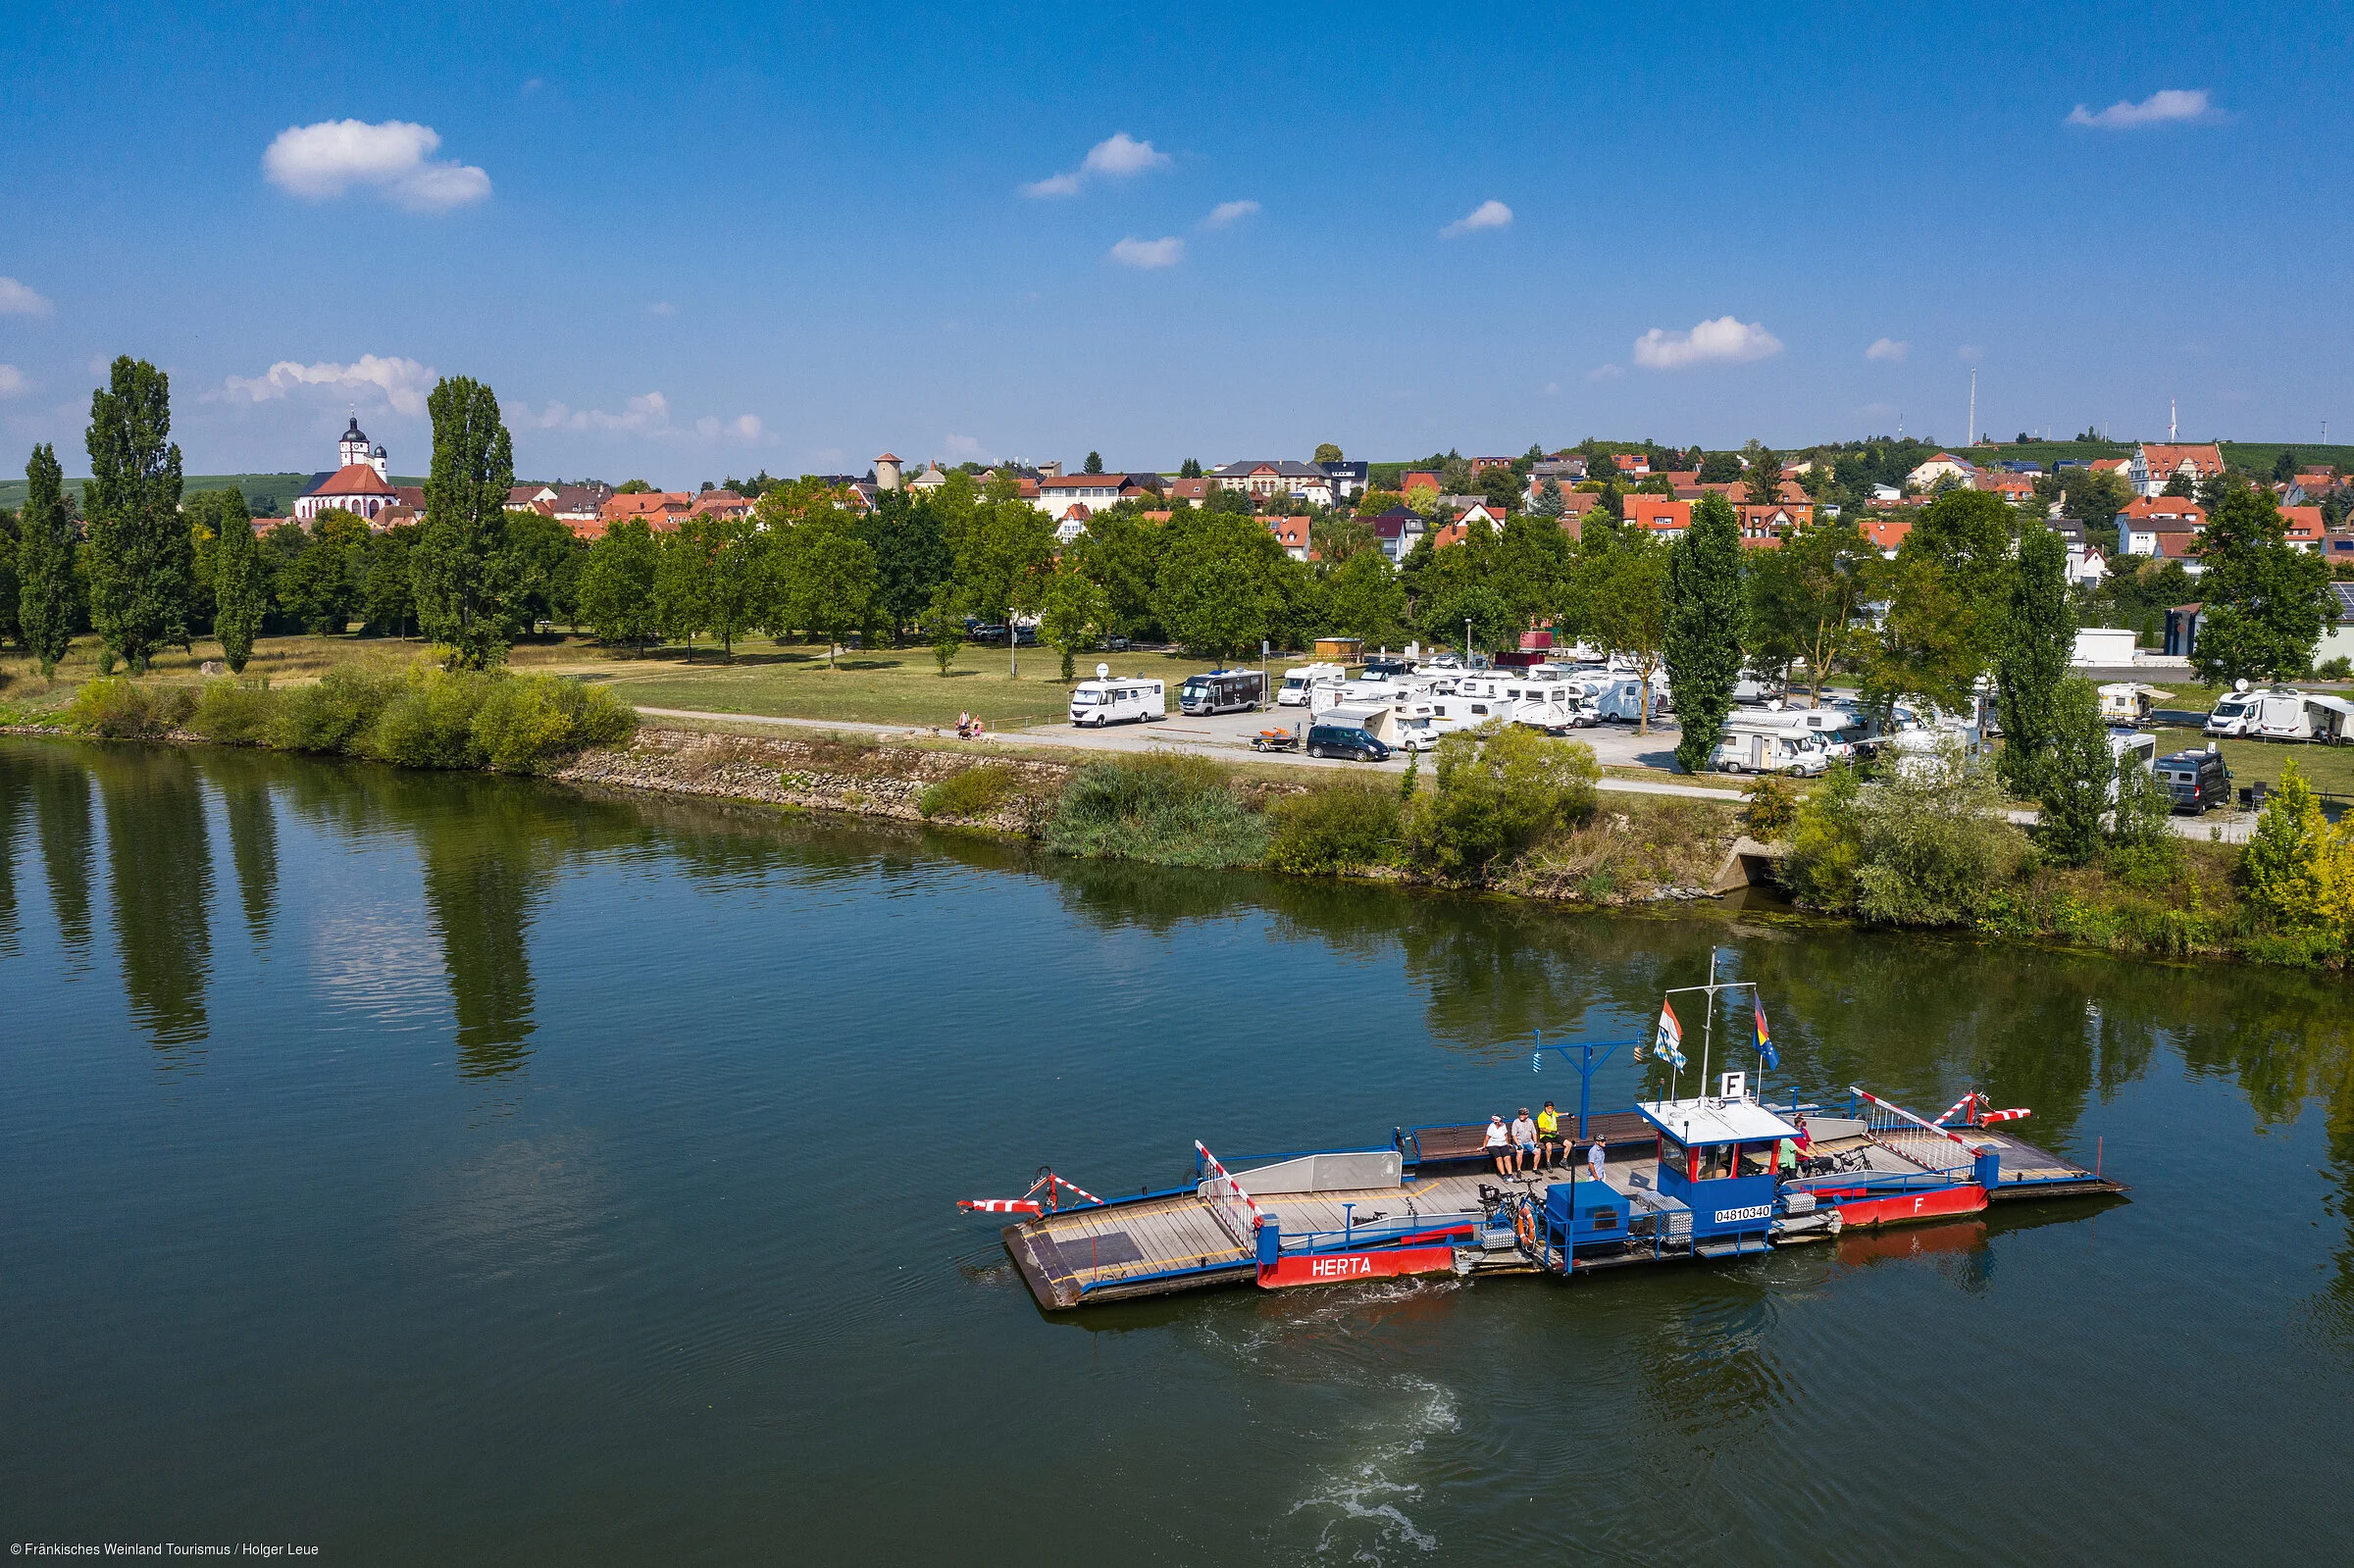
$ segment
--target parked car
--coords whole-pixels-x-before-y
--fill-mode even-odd
[[[1132,649],[1132,642],[1128,636],[1116,633],[1109,633],[1100,640],[1100,647],[1107,651],[1126,651]]]
[[[1310,727],[1305,746],[1308,755],[1317,757],[1344,758],[1361,761],[1384,761],[1390,756],[1390,747],[1363,729],[1352,726],[1318,724]]]
[[[975,623],[968,626],[967,632],[968,639],[976,642],[1002,644],[1007,640],[1008,628],[1001,624]]]

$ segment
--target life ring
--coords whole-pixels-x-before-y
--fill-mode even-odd
[[[1531,1206],[1524,1198],[1513,1204],[1513,1229],[1522,1246],[1532,1252],[1536,1249],[1535,1225]]]

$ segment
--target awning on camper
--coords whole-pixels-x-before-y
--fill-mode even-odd
[[[2337,714],[2342,720],[2354,719],[2354,703],[2338,697],[2319,694],[2305,694],[2304,701],[2308,708],[2319,708]]]

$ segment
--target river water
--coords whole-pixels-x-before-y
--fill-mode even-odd
[[[588,797],[553,784],[240,753],[0,740],[0,1531],[13,1540],[316,1543],[328,1561],[1439,1562],[1490,1557],[1649,1562],[1724,1547],[1750,1560],[2195,1563],[2342,1559],[2354,1400],[2354,1071],[2343,986],[2321,979],[1823,930],[1777,917],[1612,918],[1354,886],[1052,861],[1019,848],[693,804]],[[2027,1135],[2133,1184],[2129,1202],[2010,1205],[1982,1221],[1795,1249],[1742,1266],[1272,1294],[1246,1288],[1046,1317],[961,1197],[1017,1194],[1043,1160],[1100,1191],[1182,1180],[1194,1137],[1223,1154],[1387,1140],[1390,1129],[1574,1098],[1574,1074],[1529,1069],[1530,1030],[1641,1033],[1665,986],[1701,979],[1712,944],[1763,989],[1789,1079],[1818,1091],[1860,1082],[1933,1115],[1970,1086],[2034,1112]],[[1640,1068],[1617,1060],[1597,1077],[1597,1106],[1632,1100]]]

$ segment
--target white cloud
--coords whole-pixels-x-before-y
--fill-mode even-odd
[[[0,315],[49,316],[55,308],[48,299],[27,285],[11,277],[0,276]]]
[[[671,317],[677,315],[677,308],[674,303],[667,301],[655,301],[647,307],[648,314],[660,318]]]
[[[523,429],[658,434],[673,431],[668,401],[659,390],[629,398],[623,413],[615,414],[593,409],[574,409],[560,401],[551,400],[537,414],[523,404],[508,404],[502,411],[509,425]]]
[[[1559,395],[1561,388],[1558,381],[1549,381],[1541,389],[1543,394],[1549,396]]]
[[[1957,359],[1965,363],[1974,365],[1982,361],[1983,351],[1979,345],[1964,345],[1957,349]]]
[[[1122,239],[1111,247],[1107,258],[1123,265],[1143,270],[1152,270],[1173,267],[1183,259],[1185,242],[1182,238],[1168,237],[1147,240],[1131,236]]]
[[[2138,103],[2120,101],[2096,113],[2078,103],[2064,122],[2065,126],[2108,129],[2131,129],[2170,124],[2201,124],[2219,121],[2225,117],[2212,105],[2210,90],[2163,89]]]
[[[1448,225],[1438,231],[1441,238],[1452,238],[1482,230],[1502,228],[1510,226],[1513,219],[1512,211],[1502,201],[1491,199],[1483,202],[1465,217]]]
[[[314,202],[339,196],[354,187],[372,190],[412,211],[442,211],[488,197],[492,186],[484,169],[451,161],[428,162],[442,138],[429,126],[391,120],[378,125],[345,119],[285,129],[269,145],[262,162],[267,178],[291,194]]]
[[[1254,200],[1237,200],[1219,203],[1202,222],[1200,227],[1208,229],[1223,228],[1261,211],[1261,204]]]
[[[1057,175],[1021,186],[1021,193],[1033,198],[1073,196],[1098,177],[1123,178],[1171,166],[1172,160],[1146,141],[1135,140],[1122,130],[1092,147],[1079,169]]]
[[[743,441],[757,441],[763,433],[763,424],[757,416],[746,414],[726,422],[710,415],[697,420],[695,428],[697,432],[707,439],[717,439],[723,436]]]
[[[981,443],[975,437],[951,433],[945,436],[943,444],[944,450],[955,461],[989,461],[988,457]]]
[[[0,398],[14,397],[26,391],[31,383],[20,369],[12,365],[0,363]]]
[[[1689,332],[1669,332],[1655,327],[1634,342],[1632,356],[1637,365],[1652,370],[1675,370],[1703,364],[1749,362],[1780,353],[1784,345],[1759,323],[1743,324],[1730,315],[1697,324]]]
[[[1892,339],[1884,336],[1874,340],[1864,353],[1867,360],[1893,362],[1903,362],[1912,346],[1909,341]]]
[[[435,369],[403,357],[383,358],[370,354],[349,365],[323,362],[306,366],[290,361],[277,362],[258,378],[229,377],[217,396],[260,402],[278,400],[297,390],[318,387],[344,394],[373,390],[396,413],[415,418],[426,411],[426,398],[438,379]]]
[[[1623,377],[1625,373],[1622,367],[1614,363],[1606,363],[1589,372],[1586,379],[1591,381],[1614,380]]]

